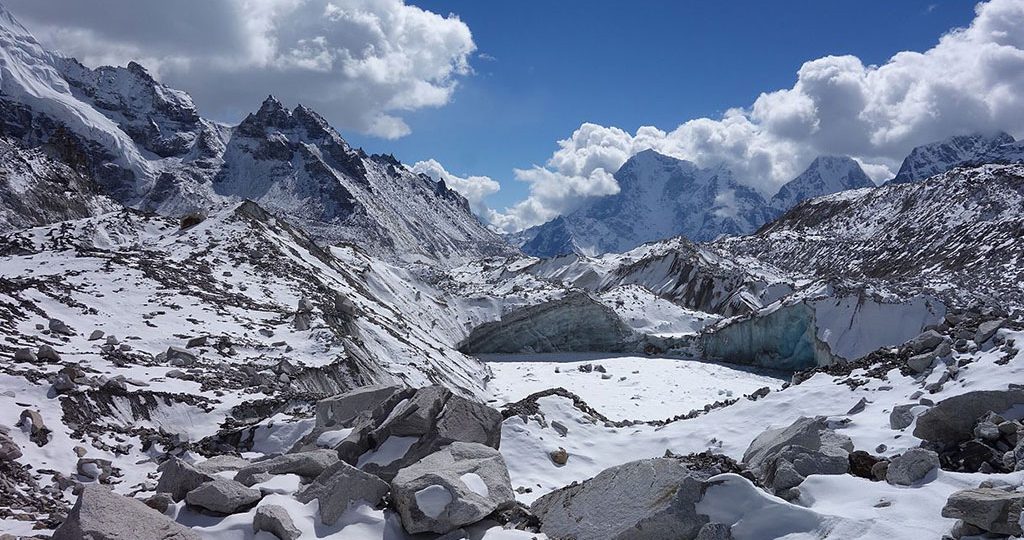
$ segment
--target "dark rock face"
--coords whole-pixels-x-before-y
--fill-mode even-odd
[[[1002,413],[1017,405],[1024,404],[1024,390],[1006,390],[1004,391],[979,391],[969,392],[943,400],[918,417],[914,432],[914,436],[933,444],[944,447],[971,439],[974,434],[974,428],[978,419],[991,412]]]
[[[966,166],[984,163],[1017,163],[1024,159],[1024,147],[1015,144],[1014,138],[1006,133],[1001,132],[993,135],[978,134],[955,136],[948,139],[916,147],[904,160],[892,183],[896,184],[918,182],[960,166]]]
[[[634,340],[633,331],[624,324],[613,311],[584,293],[574,293],[561,299],[521,309],[504,316],[501,321],[484,324],[476,328],[459,346],[460,351],[473,354],[478,353],[558,352],[573,351],[619,351],[624,349],[629,341]]]

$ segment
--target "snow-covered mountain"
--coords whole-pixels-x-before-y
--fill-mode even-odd
[[[646,150],[631,157],[614,175],[620,187],[618,194],[593,199],[569,214],[537,228],[533,237],[521,246],[525,253],[540,256],[552,256],[573,252],[592,255],[601,253],[626,251],[646,242],[681,235],[695,241],[707,241],[724,234],[742,234],[751,232],[767,220],[769,215],[764,199],[754,190],[738,183],[724,166],[705,170],[689,162]]]
[[[96,182],[108,196],[127,206],[177,216],[196,211],[211,212],[246,199],[254,200],[275,214],[286,216],[321,242],[352,242],[373,254],[395,260],[450,264],[481,256],[514,252],[471,213],[466,199],[441,182],[413,173],[391,156],[369,155],[351,147],[318,113],[300,105],[289,111],[272,96],[237,126],[225,126],[202,118],[188,94],[157,82],[140,64],[92,69],[44,50],[10,13],[0,8],[0,121],[11,142],[27,149],[48,149],[55,139],[63,139],[60,151],[47,151],[48,155]]]
[[[1007,164],[1024,162],[1024,144],[1017,142],[1008,134],[1001,132],[993,135],[977,134],[954,136],[947,139],[916,147],[911,152],[903,161],[897,174],[889,183],[907,183],[920,181],[960,166],[966,166],[990,163]]]
[[[875,186],[875,184],[867,175],[856,161],[846,156],[819,156],[809,165],[807,169],[795,178],[782,186],[769,202],[772,209],[776,214],[780,215],[804,200],[848,190]]]

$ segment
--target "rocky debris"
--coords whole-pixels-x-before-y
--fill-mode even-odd
[[[530,510],[541,520],[540,530],[551,538],[572,538],[578,540],[657,540],[665,538],[694,539],[709,518],[696,512],[695,506],[702,496],[707,475],[689,468],[678,460],[671,458],[655,458],[631,462],[607,469],[591,479],[562,488],[542,497],[532,504]]]
[[[76,472],[80,475],[90,479],[98,481],[101,483],[108,483],[111,476],[115,475],[115,471],[110,460],[95,458],[80,458],[76,465]]]
[[[312,303],[307,297],[303,296],[298,303],[298,307],[293,320],[293,327],[299,331],[305,331],[311,329],[313,307]]]
[[[1024,493],[994,488],[979,487],[955,492],[948,499],[942,511],[942,517],[959,519],[965,523],[979,529],[981,533],[989,533],[1019,537],[1023,534],[1020,521],[1024,499]]]
[[[350,503],[361,500],[365,501],[373,506],[377,506],[389,491],[388,483],[375,476],[360,470],[342,461],[338,461],[326,469],[309,484],[303,487],[296,495],[296,499],[305,505],[314,499],[318,500],[321,521],[327,525],[333,525],[349,507]]]
[[[53,540],[80,540],[84,539],[107,540],[138,540],[143,538],[166,540],[202,540],[199,535],[139,501],[113,493],[106,487],[95,484],[87,484],[82,486],[78,499],[65,520],[56,530],[52,536]]]
[[[22,452],[19,446],[9,436],[8,428],[4,425],[0,425],[0,461],[10,461],[15,460],[22,456]]]
[[[699,530],[695,540],[732,540],[731,527],[727,525],[718,523],[707,523]]]
[[[46,445],[49,441],[49,436],[51,431],[45,424],[40,413],[37,411],[26,409],[20,414],[19,420],[14,427],[19,427],[28,432],[30,440],[40,447]]]
[[[912,355],[916,355],[928,351],[934,350],[942,343],[948,339],[937,331],[933,330],[929,330],[908,341],[902,347]]]
[[[253,532],[265,531],[275,536],[280,540],[295,540],[299,539],[301,535],[301,531],[295,526],[293,521],[286,509],[280,506],[271,504],[267,504],[257,507],[253,521]]]
[[[744,454],[743,462],[765,486],[775,493],[781,493],[797,486],[810,474],[845,474],[850,468],[849,454],[853,449],[852,441],[847,437],[836,433],[829,428],[824,417],[813,418],[802,417],[786,428],[768,429],[754,439]]]
[[[58,319],[49,319],[48,324],[49,331],[53,333],[68,336],[73,336],[77,333],[72,329],[64,322]]]
[[[446,447],[399,471],[391,483],[392,498],[406,530],[411,533],[432,532],[443,534],[479,521],[493,512],[513,505],[515,500],[506,465],[500,453],[491,447],[476,443],[454,442]]]
[[[324,449],[305,452],[300,452],[281,455],[254,462],[238,471],[233,479],[249,487],[269,475],[294,474],[308,478],[314,478],[320,475],[329,467],[338,461],[338,454],[333,450]]]
[[[951,397],[939,402],[918,417],[913,435],[941,448],[947,447],[972,438],[975,425],[978,419],[991,412],[1002,413],[1017,405],[1024,405],[1024,390],[1013,389],[1009,390],[992,390],[974,391]]]
[[[250,488],[237,481],[221,477],[213,477],[215,478],[188,492],[185,498],[188,505],[219,515],[228,515],[244,511],[256,504],[262,498],[262,494],[259,490]]]
[[[904,453],[891,459],[888,466],[885,480],[890,484],[906,486],[913,485],[925,479],[933,471],[937,470],[940,466],[938,454],[933,451],[922,448],[912,448]]]
[[[51,346],[47,344],[39,345],[36,356],[37,356],[39,360],[54,362],[60,362],[61,358],[58,352]]]
[[[186,462],[176,457],[172,457],[158,467],[161,474],[156,487],[156,492],[168,493],[176,503],[184,499],[188,493],[205,483],[214,480],[211,475],[201,472]]]

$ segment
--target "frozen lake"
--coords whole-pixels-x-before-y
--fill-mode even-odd
[[[612,419],[651,420],[669,418],[717,401],[744,395],[766,386],[775,391],[790,379],[788,373],[687,359],[594,353],[556,353],[549,354],[479,355],[495,375],[489,385],[493,405],[498,406],[517,401],[535,392],[556,387],[562,387],[578,395],[601,413]],[[587,364],[604,366],[606,373],[580,371],[579,367]]]

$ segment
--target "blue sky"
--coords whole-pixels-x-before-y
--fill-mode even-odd
[[[480,53],[494,57],[493,61],[478,57],[472,61],[475,74],[462,79],[451,103],[441,108],[420,110],[403,115],[413,134],[397,140],[384,140],[355,133],[344,134],[352,142],[374,152],[391,152],[407,163],[435,157],[452,173],[486,175],[500,181],[503,188],[486,201],[499,210],[526,197],[529,185],[513,179],[513,169],[544,163],[557,147],[556,141],[568,137],[583,121],[616,126],[632,132],[643,124],[669,130],[690,118],[718,117],[729,107],[747,107],[763,92],[792,87],[802,62],[831,54],[854,54],[866,64],[881,64],[899,50],[929,50],[947,30],[971,23],[975,2],[882,1],[694,2],[647,1],[626,3],[607,1],[557,1],[496,2],[436,0],[412,3],[440,14],[455,13],[468,24]]]

